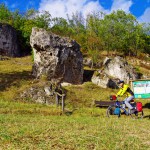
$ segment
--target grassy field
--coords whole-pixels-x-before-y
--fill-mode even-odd
[[[0,126],[1,124],[0,132],[0,136],[1,140],[0,141],[1,149],[39,149],[48,150],[46,149],[53,150],[51,149],[60,150],[64,149],[73,150],[132,150],[130,149],[137,150],[150,150],[150,133],[149,126],[150,122],[148,119],[138,120],[132,120],[131,118],[109,119],[101,116],[95,117],[90,115],[84,116],[51,116],[47,115],[47,116],[40,114],[0,114]]]
[[[65,112],[63,115],[61,111],[61,107],[52,106],[48,106],[40,104],[29,103],[15,100],[16,95],[26,88],[33,85],[33,79],[31,75],[31,70],[32,64],[31,57],[25,57],[23,58],[15,58],[8,60],[0,61],[0,132],[0,150],[28,150],[26,149],[33,150],[132,150],[150,150],[150,132],[149,128],[150,122],[150,100],[143,100],[145,117],[142,119],[135,119],[135,120],[128,116],[121,116],[121,118],[106,118],[106,108],[96,108],[93,104],[95,100],[109,100],[109,95],[117,92],[116,90],[108,89],[103,89],[94,85],[89,82],[79,86],[70,86],[65,88],[67,92]]]

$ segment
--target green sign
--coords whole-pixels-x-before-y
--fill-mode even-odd
[[[140,81],[133,81],[132,84],[133,82],[132,86],[133,84],[133,89],[135,96],[135,98],[150,98],[150,80],[144,80],[146,81],[142,80]]]

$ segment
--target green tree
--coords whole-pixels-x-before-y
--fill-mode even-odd
[[[51,15],[48,11],[44,11],[41,13],[36,14],[34,20],[37,27],[47,29],[49,28],[51,24],[51,18],[52,20]]]
[[[81,13],[77,12],[75,14],[74,12],[70,18],[68,14],[68,21],[67,19],[68,25],[68,29],[69,33],[71,33],[70,37],[76,40],[81,46],[81,48],[82,52],[86,51],[87,48],[86,43],[87,38],[86,34],[85,21],[85,20]]]
[[[134,16],[130,14],[127,14],[123,11],[119,10],[117,11],[112,13],[108,15],[105,15],[105,16],[102,22],[102,29],[105,43],[107,51],[111,50],[114,51],[122,52],[125,54],[130,53],[130,50],[133,45],[133,39],[137,37],[135,36],[139,33],[137,31],[135,35],[135,30],[138,24],[135,17]]]
[[[67,20],[63,18],[61,18],[55,17],[57,18],[53,18],[52,21],[53,27],[52,25],[51,31],[59,35],[65,36],[66,35],[67,37],[69,32],[67,31],[69,30]]]
[[[0,22],[5,23],[9,23],[10,25],[12,17],[11,13],[8,8],[7,8],[5,4],[1,3],[3,4],[0,4]]]
[[[142,43],[144,43],[143,46],[143,52],[146,53],[150,54],[150,23],[144,23],[143,26],[143,33],[142,38],[144,42]]]

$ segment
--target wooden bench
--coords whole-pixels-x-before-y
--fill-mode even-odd
[[[114,105],[115,103],[115,101],[99,101],[95,100],[95,106],[98,107],[108,107],[110,105]]]
[[[115,101],[95,101],[96,108],[97,107],[108,107],[110,105],[114,105],[115,103]]]

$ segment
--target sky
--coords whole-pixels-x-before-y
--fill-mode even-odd
[[[126,12],[126,13],[130,13],[134,15],[140,23],[141,22],[145,22],[149,23],[150,21],[150,0],[0,0],[0,3],[5,3],[5,4],[9,9],[13,11],[13,10],[18,9],[22,12],[24,12],[29,9],[33,8],[40,11],[40,12],[44,10],[49,11],[53,18],[54,17],[60,17],[67,18],[67,13],[70,17],[72,14],[73,13],[80,12],[82,13],[84,17],[88,14],[92,12],[97,12],[101,11],[107,14],[109,14],[113,11],[118,10],[122,10]]]

